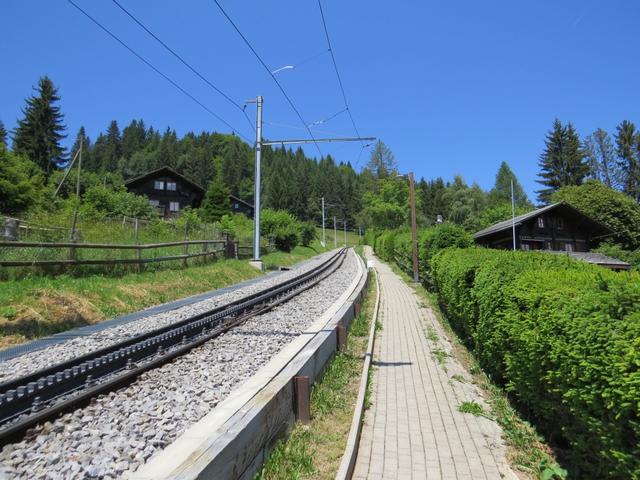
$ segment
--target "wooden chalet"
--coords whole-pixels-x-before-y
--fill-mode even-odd
[[[611,229],[564,202],[552,204],[525,214],[495,224],[474,234],[476,243],[490,248],[507,249],[513,249],[513,228],[515,224],[515,237],[516,249],[529,251],[533,250],[546,251],[554,253],[563,253],[581,260],[614,269],[627,269],[631,266],[624,262],[590,251],[601,240],[610,236],[614,233]]]
[[[126,189],[135,194],[148,197],[150,204],[156,207],[161,217],[168,218],[178,216],[180,211],[187,206],[195,208],[200,206],[204,198],[206,191],[203,187],[169,167],[165,166],[130,179],[125,182]],[[236,213],[242,213],[252,219],[254,206],[237,197],[230,195],[231,212]]]

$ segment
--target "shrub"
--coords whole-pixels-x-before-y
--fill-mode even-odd
[[[144,197],[127,192],[123,186],[116,189],[107,188],[101,185],[96,185],[87,189],[82,199],[81,212],[84,218],[96,219],[100,219],[118,216],[129,216],[137,218],[148,219],[156,217],[157,213],[154,207],[149,204],[148,200]]]
[[[316,230],[315,225],[311,222],[301,222],[300,225],[300,238],[302,245],[308,247],[316,237]]]
[[[438,297],[453,325],[470,344],[474,345],[480,361],[491,374],[505,383],[512,396],[529,417],[564,450],[564,457],[575,478],[640,478],[640,424],[639,420],[640,364],[640,276],[636,273],[617,273],[573,260],[565,256],[537,253],[501,251],[474,248],[442,251],[433,258],[433,276]]]
[[[299,222],[292,215],[285,211],[279,210],[266,209],[261,212],[261,228],[264,235],[273,238],[277,249],[283,251],[288,252],[298,245],[300,238],[300,231]]]

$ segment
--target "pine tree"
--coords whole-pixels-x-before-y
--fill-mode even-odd
[[[620,178],[620,172],[615,160],[615,151],[609,134],[604,130],[600,128],[585,138],[585,151],[590,170],[590,177],[600,181],[610,188],[617,188]]]
[[[495,204],[505,203],[506,202],[511,203],[511,183],[513,180],[513,189],[515,202],[516,206],[525,208],[532,206],[523,188],[515,175],[507,163],[503,161],[497,173],[494,186],[489,193],[491,202]]]
[[[615,137],[616,143],[617,165],[619,166],[621,174],[621,181],[623,192],[640,202],[640,134],[633,123],[625,120],[617,127],[617,132]]]
[[[539,176],[541,180],[536,181],[548,188],[537,191],[539,200],[543,203],[548,203],[553,192],[564,186],[571,185],[581,185],[589,171],[589,167],[585,160],[585,153],[581,147],[580,140],[572,124],[568,123],[566,127],[556,118],[552,130],[548,133],[545,141],[546,147],[540,158],[539,165],[541,169]]]
[[[218,173],[208,186],[202,206],[203,218],[207,221],[216,222],[224,215],[229,213],[230,209],[230,189],[226,186],[220,173],[220,168],[216,168]]]
[[[7,132],[5,128],[4,124],[0,119],[0,145],[4,145],[6,148],[7,144]]]
[[[370,170],[377,179],[385,178],[397,171],[397,164],[393,153],[382,141],[378,140],[373,151],[372,151],[371,156],[366,168]]]
[[[81,141],[82,143],[82,149],[83,147],[82,155],[83,169],[86,169],[86,165],[91,165],[92,162],[90,158],[91,143],[89,138],[86,134],[85,129],[82,125],[79,130],[73,145],[70,152],[70,159],[73,159],[80,148]]]
[[[51,80],[47,76],[40,78],[37,90],[38,95],[27,98],[26,105],[22,110],[24,118],[18,121],[18,125],[14,132],[14,139],[13,148],[16,153],[25,155],[43,169],[47,177],[56,168],[65,162],[65,152],[60,143],[66,136],[64,132],[66,128],[63,124],[63,115],[60,111],[60,107],[56,104],[60,99],[56,88]]]
[[[121,145],[121,155],[126,159],[130,159],[134,153],[144,148],[146,139],[146,131],[143,119],[139,121],[133,120],[127,127],[125,127],[122,132]]]

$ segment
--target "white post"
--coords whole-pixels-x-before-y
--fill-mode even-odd
[[[322,245],[324,248],[326,244],[325,241],[325,208],[324,197],[321,198],[322,208]]]
[[[511,184],[512,216],[512,228],[513,244],[513,248],[514,252],[517,249],[516,242],[515,217],[515,205],[514,190],[513,179],[511,180]]]
[[[333,217],[334,225],[334,249],[337,248],[337,229],[336,216]]]
[[[254,200],[254,246],[253,259],[256,263],[260,261],[260,216],[261,176],[260,171],[262,131],[262,106],[263,100],[262,96],[257,96],[256,101],[257,108],[256,127],[255,163],[255,177]]]

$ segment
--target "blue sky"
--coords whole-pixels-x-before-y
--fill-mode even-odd
[[[451,178],[457,173],[490,189],[501,160],[508,161],[532,197],[545,134],[556,117],[573,123],[582,136],[600,127],[612,132],[623,118],[640,123],[640,102],[638,94],[640,2],[629,0],[535,0],[435,1],[323,0],[323,5],[332,43],[351,109],[361,134],[379,137],[393,150],[402,171],[413,170],[417,176]],[[90,22],[64,0],[3,0],[0,9],[3,20],[0,118],[9,129],[14,127],[24,101],[41,75],[48,74],[59,88],[70,142],[82,124],[93,139],[114,118],[122,127],[135,117],[161,129],[171,126],[181,135],[190,130],[228,131],[227,127],[183,95]],[[122,4],[229,96],[239,103],[260,94],[264,96],[265,138],[305,138],[304,128],[272,81],[211,0],[193,0],[181,2],[120,0]],[[345,108],[328,52],[316,0],[220,1],[272,70],[288,64],[298,67],[276,74],[308,124],[328,117]],[[209,88],[124,15],[111,1],[76,0],[78,4],[247,137],[253,135],[242,113]],[[344,113],[314,130],[316,137],[354,135],[348,116]],[[331,153],[337,160],[355,162],[361,149],[358,144],[320,145],[324,154]],[[313,146],[306,149],[311,156],[318,153]],[[366,151],[358,167],[366,163]]]

